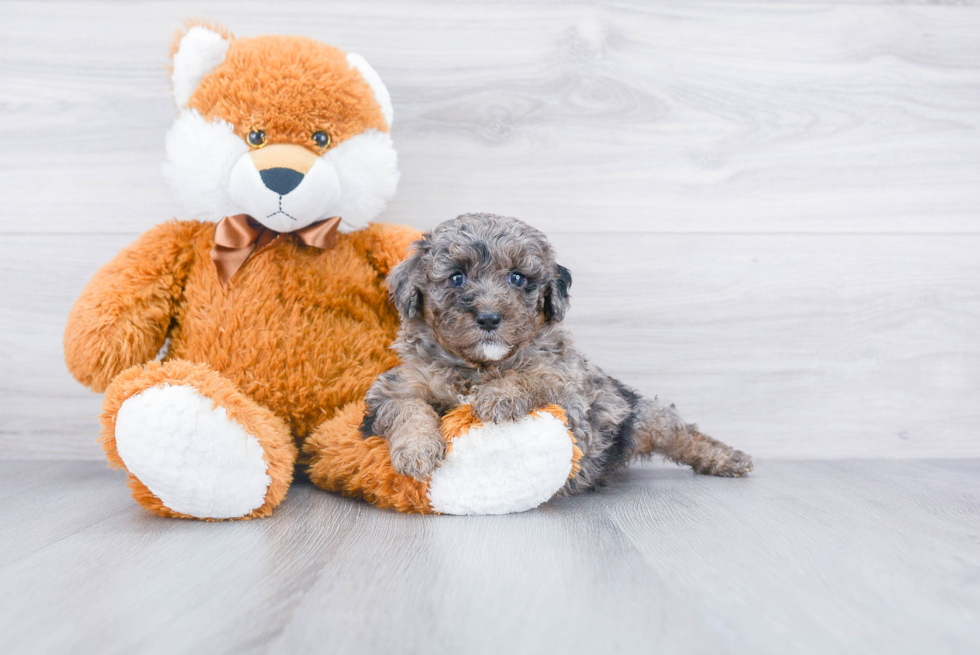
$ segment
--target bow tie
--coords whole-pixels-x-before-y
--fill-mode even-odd
[[[284,234],[293,234],[305,245],[325,250],[333,248],[336,243],[337,231],[341,218],[335,217],[316,222],[302,229],[289,233],[280,233],[266,227],[248,215],[240,214],[223,218],[215,227],[214,238],[215,245],[211,252],[211,258],[215,263],[221,284],[225,285],[253,254],[256,254],[280,238]]]

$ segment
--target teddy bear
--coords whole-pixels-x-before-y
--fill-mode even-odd
[[[66,363],[76,380],[104,395],[101,442],[110,465],[126,470],[133,497],[141,507],[162,516],[213,520],[267,517],[287,494],[297,466],[305,466],[317,486],[404,512],[497,513],[530,509],[551,497],[575,471],[576,449],[560,407],[543,408],[513,425],[483,426],[462,406],[442,419],[450,455],[429,480],[417,480],[395,472],[383,438],[361,434],[365,393],[379,375],[399,363],[390,347],[400,324],[384,280],[420,233],[413,228],[372,222],[396,191],[399,175],[391,134],[392,102],[379,76],[363,57],[308,38],[284,36],[235,37],[222,26],[194,21],[179,32],[171,50],[173,95],[179,112],[166,138],[165,176],[189,216],[153,227],[96,272],[69,313],[64,340]],[[545,464],[533,470],[519,464],[528,456]]]

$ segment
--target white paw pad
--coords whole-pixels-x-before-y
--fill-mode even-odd
[[[191,387],[164,385],[147,389],[123,402],[117,414],[115,432],[117,451],[129,472],[136,476],[170,510],[195,517],[222,519],[245,516],[262,505],[271,482],[263,456],[263,450],[256,437],[228,417],[224,408],[214,406],[214,402]]]
[[[431,475],[428,492],[430,503],[434,511],[445,514],[471,515],[482,514],[501,514],[526,511],[547,501],[562,488],[571,473],[573,464],[573,443],[564,422],[550,414],[541,411],[518,422],[480,425],[453,440],[451,451],[443,462]]]

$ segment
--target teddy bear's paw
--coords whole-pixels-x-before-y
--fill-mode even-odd
[[[580,455],[560,413],[539,410],[515,422],[487,423],[460,421],[465,427],[458,436],[450,434],[452,447],[441,465],[431,473],[428,494],[433,511],[446,514],[502,514],[530,510],[547,501],[562,488],[571,474]]]
[[[165,384],[148,388],[124,401],[118,411],[115,426],[115,441],[118,454],[128,470],[170,510],[190,517],[220,519],[244,517],[263,505],[271,482],[262,447],[256,437],[227,415],[226,410],[191,386]]]

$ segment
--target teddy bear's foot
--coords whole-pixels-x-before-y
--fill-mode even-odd
[[[123,371],[108,388],[104,405],[102,442],[111,464],[126,468],[134,497],[142,506],[161,515],[206,519],[250,518],[268,516],[285,495],[292,478],[296,450],[285,422],[237,390],[231,382],[204,365],[175,360],[162,364],[157,362]]]
[[[428,496],[434,511],[445,514],[466,515],[504,514],[530,510],[550,500],[578,470],[578,461],[582,455],[566,425],[564,411],[556,405],[537,410],[518,421],[483,424],[468,407],[464,405],[447,414],[443,423],[443,433],[449,441],[449,452],[440,466],[434,470],[429,479]]]
[[[482,424],[467,405],[457,407],[443,418],[442,428],[447,444],[447,455],[424,482],[399,473],[392,467],[387,439],[363,435],[359,428],[365,409],[362,403],[348,405],[314,431],[303,446],[310,459],[309,478],[321,488],[363,498],[379,506],[407,512],[455,514],[502,514],[530,510],[547,501],[563,487],[567,480],[578,472],[578,462],[582,455],[566,425],[563,409],[553,406],[537,410],[520,421],[510,423]]]

